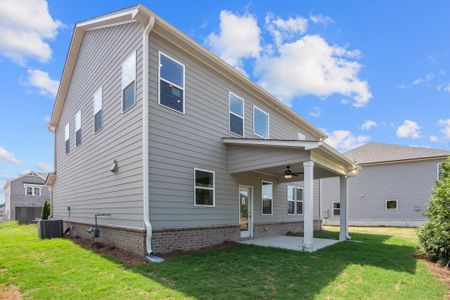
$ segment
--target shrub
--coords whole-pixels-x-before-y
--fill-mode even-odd
[[[441,164],[442,170],[442,176],[440,180],[436,181],[425,215],[427,219],[423,226],[419,230],[418,234],[419,240],[419,249],[420,253],[430,260],[435,261],[450,268],[450,158]]]
[[[42,220],[48,220],[48,217],[49,219],[51,213],[50,204],[48,200],[47,199],[44,203],[42,210],[41,217]]]

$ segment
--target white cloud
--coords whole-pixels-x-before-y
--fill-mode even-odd
[[[257,60],[255,74],[260,76],[260,84],[282,100],[288,103],[296,96],[313,95],[321,97],[326,97],[336,93],[353,98],[353,106],[358,107],[365,106],[373,96],[369,90],[368,82],[359,79],[359,72],[362,66],[356,61],[348,60],[356,54],[341,47],[329,45],[322,37],[315,35],[308,35],[294,42],[284,44],[278,49],[279,54],[263,56]]]
[[[432,73],[427,74],[424,78],[418,78],[414,80],[413,80],[411,84],[413,85],[417,85],[428,82],[432,80],[434,76]]]
[[[261,49],[260,42],[260,29],[257,24],[256,18],[252,15],[246,14],[242,16],[237,15],[225,10],[220,12],[220,29],[219,33],[211,33],[206,40],[207,45],[218,55],[228,63],[238,68],[242,67],[242,61],[246,58],[253,58],[258,57]]]
[[[397,129],[396,133],[398,137],[403,138],[411,138],[416,139],[421,137],[421,127],[417,124],[419,123],[409,120],[405,120],[403,124],[404,125],[399,126]]]
[[[28,76],[26,82],[27,85],[37,88],[42,95],[47,95],[55,97],[59,86],[59,81],[50,78],[48,73],[40,70],[34,69],[28,69]]]
[[[273,13],[268,13],[265,18],[266,28],[270,32],[274,39],[275,44],[277,47],[281,46],[284,41],[288,40],[292,40],[293,38],[306,32],[308,25],[308,20],[300,16],[297,16],[294,18],[283,19],[278,17],[274,17]]]
[[[442,85],[438,85],[437,89],[440,91],[442,90],[443,91],[450,93],[450,83]]]
[[[366,143],[370,140],[370,137],[362,135],[353,135],[350,131],[346,130],[336,130],[328,134],[327,132],[328,138],[324,141],[341,152],[345,152],[352,149],[360,146]]]
[[[362,122],[361,129],[364,130],[369,130],[377,126],[377,123],[375,121],[371,120],[366,120],[363,124]]]
[[[321,109],[319,107],[315,107],[309,112],[309,116],[310,115],[317,118],[318,117],[321,115]]]
[[[435,142],[438,141],[438,137],[434,135],[430,135],[429,139],[430,139],[431,142]]]
[[[309,19],[312,23],[317,24],[325,25],[325,26],[331,23],[334,23],[334,20],[330,17],[319,14],[315,15],[310,14]]]
[[[441,132],[449,139],[450,139],[450,119],[442,119],[438,122],[441,128]]]
[[[9,151],[5,148],[0,146],[0,159],[2,159],[10,163],[15,165],[19,165],[20,164],[20,160],[19,160],[15,157],[14,153],[13,153]]]
[[[36,167],[39,171],[46,172],[52,172],[53,170],[53,166],[48,163],[44,162],[39,162],[36,166]]]
[[[46,0],[1,0],[0,5],[0,53],[20,64],[25,64],[27,58],[33,58],[45,62],[51,58],[52,52],[48,42],[56,37],[58,29],[62,26],[62,23],[51,16],[48,9],[48,4]]]

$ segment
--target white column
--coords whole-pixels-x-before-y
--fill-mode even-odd
[[[314,174],[314,162],[308,161],[303,163],[304,171],[304,246],[306,251],[313,251],[313,243],[314,221]]]
[[[348,180],[346,176],[340,176],[340,227],[340,231],[339,240],[344,241],[342,240],[346,240],[349,238],[348,233]]]

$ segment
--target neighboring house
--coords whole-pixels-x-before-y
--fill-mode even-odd
[[[439,176],[439,164],[450,156],[450,151],[377,143],[369,143],[345,153],[345,155],[359,164],[361,168],[358,176],[349,180],[349,225],[375,226],[379,225],[392,226],[420,226],[425,220],[423,214],[435,183]],[[339,189],[338,178],[321,179],[322,187],[322,214],[324,223],[334,225],[339,223],[340,203],[336,193]]]
[[[55,134],[56,172],[48,177],[47,184],[52,187],[54,218],[62,218],[81,237],[88,238],[88,230],[94,222],[94,214],[110,214],[98,218],[101,241],[142,255],[211,246],[226,241],[281,234],[291,231],[305,231],[305,247],[311,250],[313,228],[320,228],[318,179],[338,175],[344,182],[348,173],[355,172],[357,165],[322,141],[326,137],[323,132],[313,126],[239,72],[144,7],[137,6],[76,24],[49,127]],[[341,234],[344,240],[347,235],[344,225]],[[303,190],[293,188],[303,186]]]
[[[43,204],[46,200],[50,200],[50,193],[48,187],[44,186],[47,175],[46,173],[40,173],[31,171],[25,174],[7,181],[4,186],[5,196],[5,214],[8,220],[16,220],[21,224],[28,224],[40,217]]]

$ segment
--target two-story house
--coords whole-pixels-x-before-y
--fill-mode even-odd
[[[40,218],[43,205],[46,200],[50,200],[50,193],[48,188],[44,185],[47,175],[46,173],[40,173],[31,171],[18,177],[8,180],[3,186],[5,194],[5,214],[8,220],[17,220],[21,224],[27,224],[31,223],[37,219]]]
[[[288,231],[305,231],[305,248],[312,249],[314,228],[320,228],[318,186],[318,178],[341,176],[344,204],[346,175],[356,173],[357,165],[325,143],[326,135],[232,67],[143,6],[133,7],[78,23],[74,31],[49,127],[55,134],[55,174],[49,176],[47,184],[52,185],[54,217],[63,219],[81,237],[89,237],[87,231],[94,222],[94,214],[110,214],[98,218],[100,229],[99,241],[143,255],[167,252],[177,249],[188,250],[215,245],[227,240],[235,241],[269,235],[284,234]],[[345,219],[342,236],[346,237]]]

